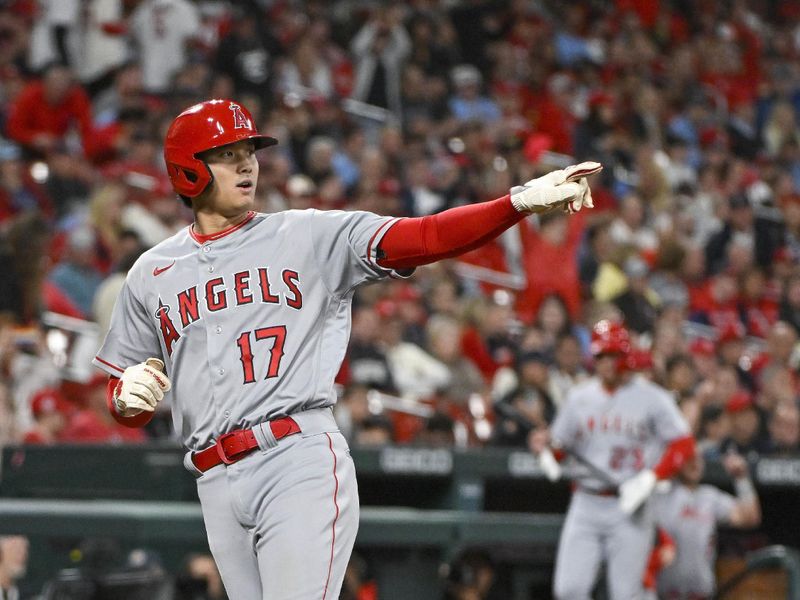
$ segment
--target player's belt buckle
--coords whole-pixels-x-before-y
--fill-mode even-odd
[[[219,458],[224,464],[229,465],[233,464],[239,460],[243,454],[247,453],[247,448],[245,447],[241,450],[235,452],[230,456],[226,453],[225,444],[226,441],[232,438],[238,438],[244,434],[244,430],[235,430],[224,434],[219,437],[216,442],[215,445]]]

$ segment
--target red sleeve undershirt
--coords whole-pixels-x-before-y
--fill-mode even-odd
[[[656,589],[657,579],[659,573],[667,565],[662,562],[663,552],[669,548],[675,549],[675,542],[671,536],[661,527],[657,527],[657,540],[651,552],[645,572],[643,582],[645,589],[652,590]]]
[[[120,379],[114,376],[109,376],[107,387],[107,406],[109,411],[117,422],[125,426],[133,428],[142,427],[148,423],[152,418],[155,412],[143,412],[131,417],[124,417],[118,414],[113,401],[114,391],[118,384],[119,386]]]
[[[510,196],[506,195],[495,200],[453,208],[437,214],[423,217],[402,219],[392,226],[380,242],[378,264],[382,267],[400,270],[409,269],[463,254],[480,246],[493,239],[512,226],[524,219],[526,215],[516,210],[511,203]]]
[[[664,452],[659,462],[653,469],[656,475],[658,480],[668,479],[674,476],[686,462],[695,456],[696,448],[694,439],[692,435],[675,439],[670,442]]]

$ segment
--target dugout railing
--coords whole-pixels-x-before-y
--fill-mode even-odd
[[[497,557],[511,600],[547,596],[553,553],[570,490],[568,482],[552,483],[545,480],[530,453],[495,448],[461,451],[403,446],[374,449],[353,448],[363,510],[356,550],[372,564],[372,575],[380,582],[382,600],[441,598],[442,578],[439,570],[463,548],[481,547]],[[58,569],[74,563],[75,549],[86,537],[113,537],[125,551],[136,547],[156,547],[167,568],[174,569],[186,553],[207,548],[193,478],[183,467],[180,448],[161,446],[113,446],[5,447],[0,474],[0,533],[25,533],[32,539],[32,558],[26,585],[38,587]],[[795,507],[800,487],[800,458],[760,459],[751,464],[755,482],[763,501],[764,523],[757,535],[772,543],[800,546],[800,525]],[[720,466],[712,462],[707,468],[707,480],[725,489],[731,485]]]

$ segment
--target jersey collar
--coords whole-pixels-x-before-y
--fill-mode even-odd
[[[223,230],[215,233],[205,235],[197,233],[194,229],[194,224],[189,226],[189,233],[192,238],[201,245],[207,242],[217,240],[227,236],[241,228],[249,222],[255,217],[256,213],[255,211],[248,211],[247,215],[242,221]]]

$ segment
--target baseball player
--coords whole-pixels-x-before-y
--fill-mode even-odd
[[[667,391],[648,380],[631,372],[628,361],[632,348],[628,332],[621,324],[602,320],[592,330],[591,351],[594,358],[595,376],[571,389],[549,432],[553,453],[547,449],[547,433],[532,436],[531,447],[538,453],[543,469],[552,480],[562,473],[557,460],[569,453],[592,466],[588,475],[577,480],[559,542],[554,579],[554,596],[560,600],[582,600],[590,598],[601,562],[605,561],[610,597],[616,600],[639,599],[643,593],[642,578],[655,531],[647,500],[658,480],[670,478],[694,451],[694,441],[673,399]]]
[[[190,107],[175,118],[166,135],[164,157],[174,190],[194,211],[194,224],[147,251],[130,270],[113,311],[110,330],[93,363],[109,374],[108,405],[117,420],[131,426],[145,425],[158,403],[170,389],[174,428],[188,450],[184,463],[195,474],[209,544],[229,596],[238,600],[337,599],[357,531],[359,511],[354,466],[330,409],[336,400],[333,382],[346,350],[350,328],[350,305],[356,287],[388,276],[409,276],[415,267],[468,251],[489,240],[529,215],[559,207],[571,212],[593,204],[585,176],[600,170],[599,163],[585,163],[554,172],[515,188],[503,198],[422,218],[399,219],[362,212],[302,210],[260,215],[253,211],[259,166],[254,152],[278,142],[257,132],[247,108],[231,100],[212,100]]]
[[[755,527],[760,523],[761,515],[759,499],[748,473],[746,461],[739,455],[731,453],[723,456],[723,465],[734,480],[735,497],[711,485],[700,485],[704,467],[703,457],[699,454],[684,464],[668,492],[654,494],[652,502],[655,521],[674,542],[676,552],[675,559],[661,571],[657,578],[658,597],[667,600],[700,600],[711,596],[715,589],[714,568],[716,557],[716,532],[718,524],[741,528]]]

